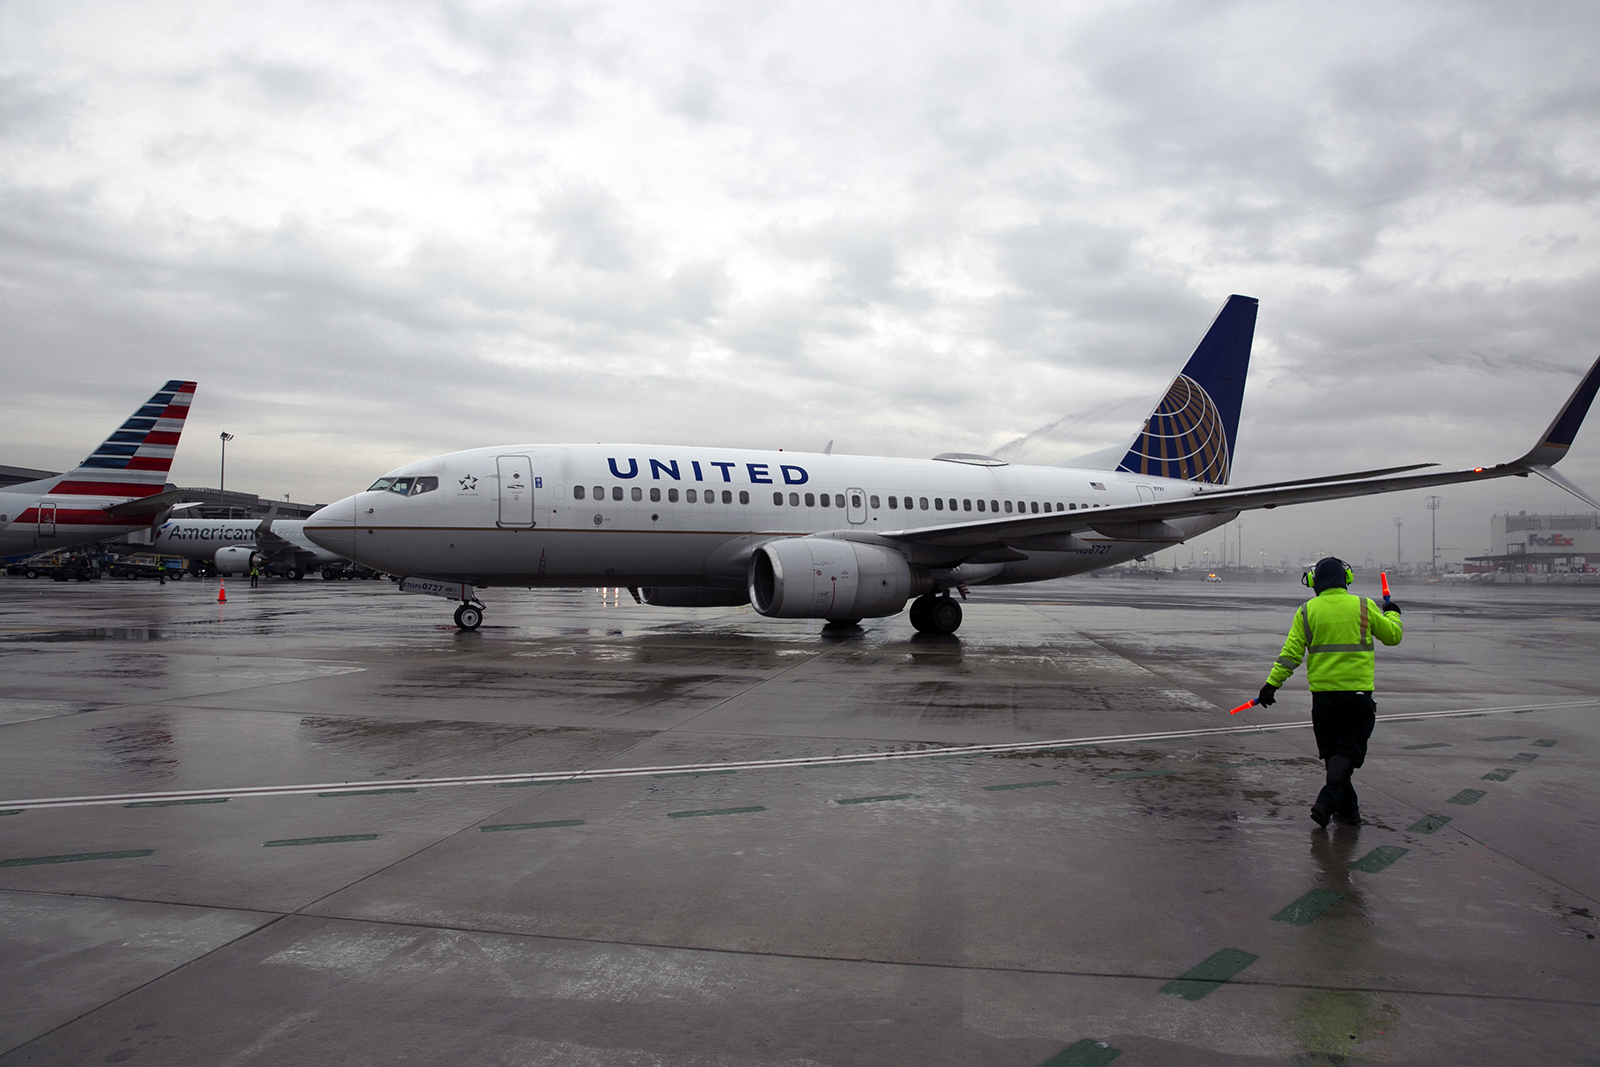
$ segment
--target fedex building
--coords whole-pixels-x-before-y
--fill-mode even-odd
[[[1495,514],[1491,520],[1491,555],[1468,558],[1469,569],[1483,571],[1499,570],[1526,573],[1600,573],[1600,514],[1532,514],[1520,512],[1516,514]]]

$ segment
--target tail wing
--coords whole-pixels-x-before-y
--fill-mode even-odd
[[[55,494],[100,497],[142,498],[162,493],[196,387],[193,381],[169,381],[73,470],[66,473],[50,491]]]
[[[1228,483],[1258,308],[1257,299],[1233,294],[1226,302],[1193,354],[1146,421],[1116,470],[1217,484]]]

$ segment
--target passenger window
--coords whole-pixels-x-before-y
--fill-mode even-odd
[[[573,499],[577,500],[581,500],[585,499],[586,493],[586,488],[581,485],[577,485],[572,488]]]
[[[1068,510],[1077,510],[1077,504],[1075,503],[1068,503]]]
[[[990,510],[996,513],[1000,512],[1000,506],[998,501],[992,500],[990,502]]]
[[[1004,505],[1004,509],[1007,514],[1012,513],[1013,509],[1013,505],[1011,501],[1007,500]]]
[[[652,487],[650,490],[650,498],[651,502],[660,502],[661,498],[661,490],[657,487]]]
[[[791,492],[789,495],[789,505],[797,508],[800,504],[800,497],[798,493]]]
[[[898,498],[894,496],[890,496],[888,499],[888,507],[893,510],[898,508]]]
[[[1061,502],[1056,502],[1055,509],[1058,513],[1066,510],[1065,505]]]
[[[417,495],[436,490],[438,487],[439,481],[437,477],[431,476],[423,476],[416,479],[411,491],[411,495]]]
[[[643,497],[643,493],[641,487],[633,487],[631,490],[631,499],[635,502],[640,502]]]
[[[943,498],[934,498],[933,504],[935,510],[943,511],[944,506],[944,502]]]
[[[835,506],[841,508],[845,507],[845,502],[843,494],[835,494],[834,501],[835,499]]]
[[[1046,513],[1052,512],[1051,506],[1048,501],[1043,503],[1042,510]]]
[[[962,501],[963,505],[963,510],[969,512],[973,510],[971,499],[965,499]]]
[[[748,505],[750,499],[748,491],[739,491],[739,503],[742,505]]]
[[[981,499],[977,501],[977,510],[980,512],[986,512],[986,503]]]
[[[1037,514],[1041,511],[1040,510],[1038,502],[1032,502],[1031,509],[1032,513]]]
[[[921,511],[922,510],[928,510],[929,506],[928,498],[918,498]]]
[[[804,496],[805,506],[810,507],[815,507],[815,496],[811,493],[806,493]]]
[[[389,486],[389,490],[403,496],[409,493],[413,480],[410,478],[398,478]]]
[[[861,497],[855,494],[852,494],[850,502],[850,507],[858,508],[862,506]]]
[[[669,488],[668,493],[668,502],[676,503],[679,499],[679,491],[675,488]]]
[[[603,486],[595,486],[593,489],[593,496],[597,501],[601,501],[605,499],[605,491]]]
[[[623,498],[623,488],[619,486],[614,486],[612,489],[612,499],[615,501],[621,501]]]
[[[880,499],[875,494],[869,498],[869,506],[873,509],[878,509],[880,506]]]
[[[703,495],[705,504],[716,504],[716,490],[706,490]],[[725,493],[726,496],[731,498],[731,494]]]
[[[830,495],[825,493],[819,495],[819,502],[821,507],[829,507],[831,503]]]
[[[698,499],[696,490],[692,489],[685,490],[685,501],[689,503],[696,503]]]
[[[368,491],[381,491],[386,489],[391,485],[393,480],[389,478],[380,478],[370,487]]]
[[[782,492],[773,492],[773,501],[775,506],[782,506],[784,502],[784,497]]]

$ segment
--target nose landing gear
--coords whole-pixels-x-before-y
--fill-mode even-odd
[[[456,610],[454,614],[454,622],[462,632],[472,632],[479,628],[483,620],[483,610],[481,605],[470,603],[462,603]]]
[[[926,594],[913,601],[910,610],[910,620],[914,628],[922,633],[943,634],[953,634],[959,629],[963,616],[962,608],[958,602],[951,598],[947,590],[937,594]]]

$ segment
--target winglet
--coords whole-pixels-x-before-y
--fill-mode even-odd
[[[1600,387],[1600,359],[1598,357],[1536,445],[1514,464],[1539,473],[1536,468],[1552,466],[1566,455]],[[1569,484],[1561,486],[1573,491]]]

